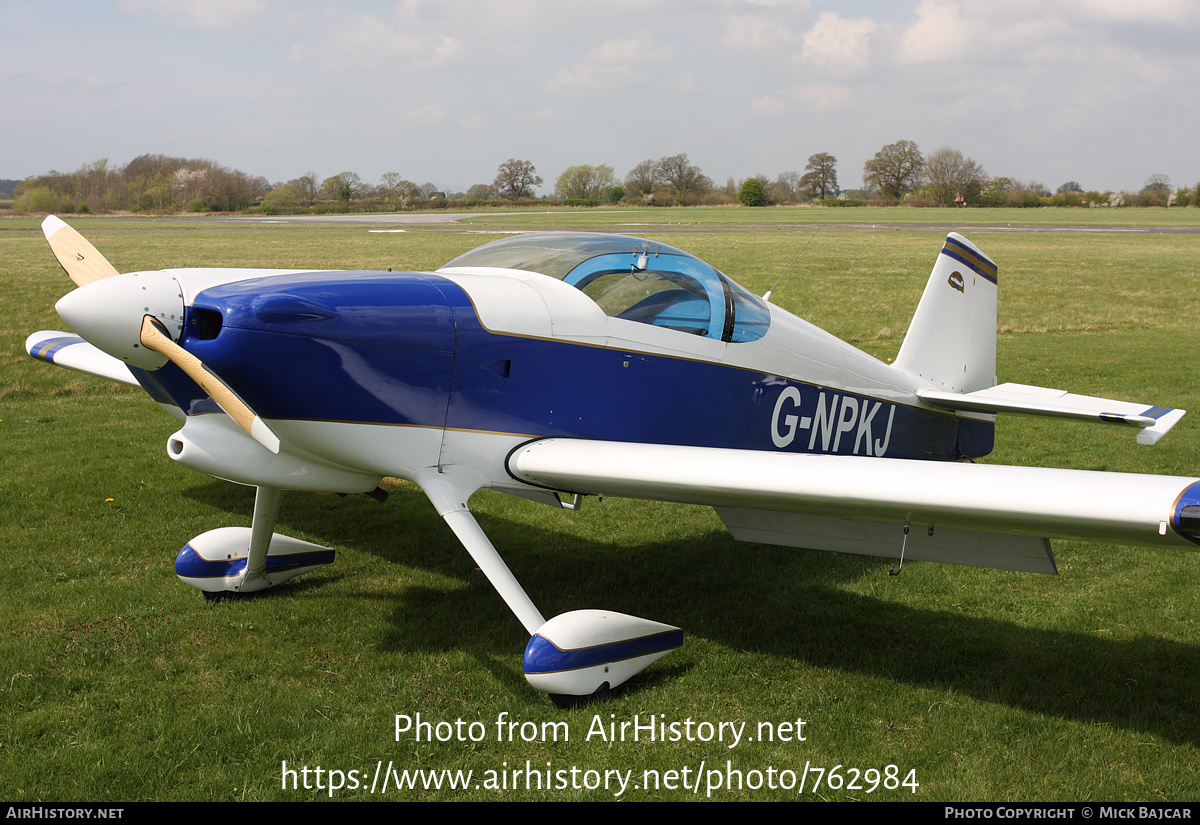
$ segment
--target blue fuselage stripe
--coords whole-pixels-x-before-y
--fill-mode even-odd
[[[992,425],[716,363],[571,342],[490,332],[481,325],[468,297],[458,285],[435,275],[375,272],[370,290],[340,289],[337,281],[273,279],[236,291],[216,288],[202,292],[195,303],[222,313],[226,321],[214,339],[185,336],[184,345],[226,381],[265,419],[294,419],[428,427],[513,434],[729,448],[944,459],[990,452]],[[168,397],[188,413],[216,411],[213,405],[185,375],[170,366],[138,376],[148,390]]]

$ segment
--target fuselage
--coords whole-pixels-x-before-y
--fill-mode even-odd
[[[515,483],[502,468],[505,454],[519,443],[551,436],[640,443],[941,460],[986,454],[992,447],[992,423],[925,408],[915,399],[913,378],[779,308],[758,300],[743,333],[704,303],[637,320],[606,312],[597,300],[566,280],[520,269],[454,264],[436,272],[295,272],[260,274],[246,270],[172,270],[187,303],[180,343],[232,386],[287,442],[335,464],[403,477],[422,467],[467,463],[483,470],[493,484]],[[170,363],[160,369],[135,373],[152,395],[191,416],[219,412],[199,388]]]

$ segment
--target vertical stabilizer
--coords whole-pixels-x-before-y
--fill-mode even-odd
[[[942,248],[895,362],[897,368],[930,382],[938,389],[947,391],[970,392],[993,387],[996,382],[997,266],[966,238],[950,232]]]

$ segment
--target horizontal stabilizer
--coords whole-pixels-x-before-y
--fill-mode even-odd
[[[968,393],[959,393],[930,390],[918,390],[918,397],[926,403],[946,409],[986,413],[1018,413],[1111,423],[1138,428],[1137,443],[1151,445],[1157,443],[1182,417],[1186,411],[1182,410],[1073,394],[1061,390],[1010,383],[1006,383],[991,388]]]
[[[77,335],[61,331],[45,330],[31,334],[26,341],[26,351],[33,357],[66,368],[136,387],[138,383],[125,363],[93,346]]]

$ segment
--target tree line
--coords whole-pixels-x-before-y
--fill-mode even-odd
[[[536,198],[543,181],[531,161],[511,158],[499,165],[492,183],[477,183],[464,192],[447,192],[432,183],[417,184],[396,172],[385,173],[378,184],[367,183],[351,170],[320,179],[314,171],[284,182],[272,182],[211,161],[145,154],[121,168],[99,159],[67,174],[54,171],[16,183],[12,209],[24,212],[152,211],[157,212],[257,211],[264,214],[397,211],[457,207],[473,208],[535,201],[577,206],[615,205],[662,206],[725,205],[766,206],[776,204],[956,206],[970,207],[1099,206],[1200,206],[1196,188],[1173,188],[1167,175],[1153,174],[1139,192],[1085,191],[1075,180],[1064,183],[1053,193],[1040,182],[989,176],[980,164],[957,149],[943,147],[926,156],[913,141],[903,140],[885,146],[864,164],[861,189],[840,189],[836,156],[823,152],[810,155],[803,171],[786,171],[773,178],[762,175],[717,184],[683,153],[640,162],[619,179],[611,165],[575,165],[561,172],[551,194]]]

